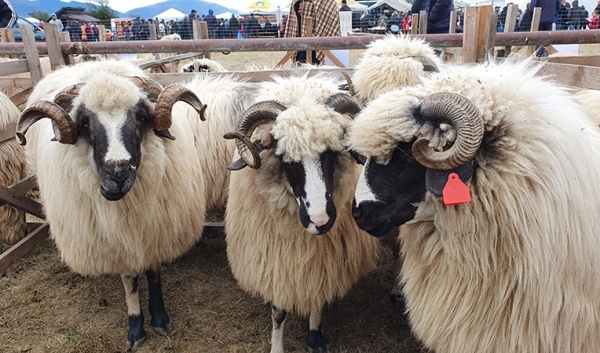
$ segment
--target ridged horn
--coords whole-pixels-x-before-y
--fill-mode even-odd
[[[360,111],[360,107],[356,101],[352,97],[347,94],[343,93],[337,93],[328,97],[324,105],[330,107],[340,114],[345,114],[349,115],[353,120],[355,115]]]
[[[65,88],[55,95],[54,102],[68,112],[73,108],[72,102],[79,94],[81,88],[84,84],[81,83],[74,85]]]
[[[262,101],[254,104],[245,111],[240,120],[238,131],[228,132],[223,137],[227,139],[236,139],[236,143],[238,151],[244,164],[239,161],[233,163],[228,169],[233,170],[241,169],[247,165],[254,169],[260,168],[261,164],[259,153],[259,149],[251,142],[250,138],[255,129],[260,125],[274,121],[280,113],[287,108],[280,103],[275,101]]]
[[[15,133],[17,142],[21,145],[25,145],[26,141],[25,134],[31,125],[43,118],[47,117],[51,119],[56,141],[66,144],[75,144],[77,140],[77,132],[74,124],[68,113],[60,106],[54,102],[46,101],[38,101],[30,106],[22,112]]]
[[[354,89],[353,83],[350,77],[346,72],[342,72],[343,77],[346,79],[348,87],[348,91],[351,96],[354,97],[356,92],[355,91],[355,87]]]
[[[439,72],[439,69],[435,63],[430,59],[426,57],[420,56],[414,56],[413,59],[419,62],[423,65],[423,70],[427,72]]]
[[[206,120],[205,115],[206,105],[202,103],[196,94],[187,88],[179,84],[171,84],[164,89],[158,96],[155,106],[154,115],[154,123],[156,132],[158,135],[174,139],[168,131],[172,123],[172,118],[171,111],[174,104],[179,101],[182,101],[188,104],[197,111],[202,121]]]
[[[422,165],[428,168],[438,170],[450,170],[463,165],[473,158],[481,145],[484,131],[483,122],[477,107],[466,97],[452,92],[440,92],[429,95],[422,100],[420,111],[424,116],[436,120],[442,119],[450,122],[456,130],[456,139],[453,145],[447,150],[441,152],[435,151],[429,146],[429,140],[423,137],[418,139],[412,146],[412,152],[416,160]]]
[[[148,99],[152,102],[156,102],[158,98],[163,89],[162,86],[150,78],[137,76],[132,76],[128,78],[144,92],[148,94]]]

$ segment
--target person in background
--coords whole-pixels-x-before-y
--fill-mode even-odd
[[[92,27],[93,34],[92,37],[92,41],[99,41],[99,29],[96,24],[93,24]]]
[[[347,0],[342,0],[341,2],[342,6],[340,7],[339,11],[352,11],[352,10],[347,4]]]
[[[203,18],[205,22],[206,20],[209,39],[214,39],[215,37],[215,33],[217,29],[218,25],[218,22],[216,18],[212,9],[208,9],[208,15],[207,15]]]
[[[598,11],[594,11],[592,14],[592,16],[589,24],[589,28],[590,30],[594,29],[598,29],[600,24],[600,19]]]
[[[133,35],[133,39],[136,40],[140,40],[139,33],[139,28],[141,24],[141,20],[139,16],[134,20],[132,27],[131,28]]]
[[[531,8],[534,9],[537,7],[542,7],[540,21],[538,28],[538,31],[551,31],[553,28],[553,24],[555,20],[555,16],[557,12],[560,8],[560,0],[533,0]]]
[[[12,28],[15,23],[16,23],[17,19],[17,14],[12,5],[8,0],[0,0],[0,28]]]
[[[313,20],[313,31],[312,35],[315,37],[322,37],[341,36],[340,21],[336,0],[315,0],[309,1],[297,0],[293,0],[290,6],[290,14],[286,28],[285,37],[301,37],[305,36],[306,24],[306,18],[310,16]],[[325,54],[321,51],[311,51],[309,55],[311,55],[313,64],[318,65],[325,63]],[[301,50],[294,55],[293,61],[297,63],[307,62],[307,52]]]
[[[249,18],[247,27],[248,29],[248,33],[247,37],[250,38],[256,38],[258,35],[258,30],[259,32],[260,25],[258,21],[254,15],[254,13],[251,13]]]
[[[555,16],[555,21],[556,27],[555,25],[556,30],[567,30],[568,28],[568,18],[569,10],[567,6],[566,0],[561,0],[560,6]]]
[[[164,19],[162,19],[158,24],[158,37],[159,39],[166,35],[166,27]]]
[[[453,0],[415,0],[412,6],[411,13],[419,14],[423,9],[427,14],[427,34],[449,33],[450,21],[450,14],[454,9],[454,5]]]
[[[73,19],[69,27],[69,32],[70,38],[72,42],[81,42],[82,34],[82,29],[81,27],[78,19]]]
[[[123,21],[122,22],[123,30],[126,42],[131,40],[131,22]]]
[[[143,18],[141,18],[141,22],[139,27],[139,31],[138,34],[139,40],[149,40],[150,38],[150,32],[148,22]]]
[[[526,6],[525,10],[522,15],[519,22],[519,26],[518,27],[520,32],[526,31],[530,31],[531,29],[532,17],[532,12],[530,8],[531,3],[527,3]]]
[[[57,19],[57,17],[55,13],[52,13],[48,22],[48,23],[56,25],[57,27],[58,32],[62,32],[64,30],[64,26],[61,20],[59,19]]]
[[[42,20],[40,20],[38,24],[38,26],[40,29],[44,29],[44,21]]]

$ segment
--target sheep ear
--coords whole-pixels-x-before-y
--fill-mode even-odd
[[[436,170],[428,168],[426,171],[426,175],[425,182],[427,191],[431,192],[434,196],[438,197],[442,197],[443,190],[448,180],[448,176],[452,173],[456,173],[459,177],[462,182],[466,183],[471,179],[473,175],[474,163],[471,161],[459,167],[455,168],[451,170]]]

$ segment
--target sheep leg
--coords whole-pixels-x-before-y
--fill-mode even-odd
[[[309,331],[307,337],[307,344],[309,352],[325,352],[326,348],[326,341],[323,336],[321,328],[321,324],[322,308],[313,308],[311,311],[309,321]]]
[[[272,306],[272,326],[271,349],[271,353],[284,353],[283,342],[283,333],[284,325],[286,317],[286,311],[282,309],[277,308],[276,306]]]
[[[143,327],[144,321],[143,314],[141,311],[139,296],[139,275],[130,275],[122,274],[121,278],[124,286],[127,306],[129,326],[126,347],[127,351],[135,350],[143,344],[146,339],[146,333]]]
[[[164,308],[164,304],[160,276],[160,272],[157,268],[156,270],[150,270],[146,271],[146,275],[149,288],[149,310],[151,317],[150,325],[153,330],[160,335],[165,336],[172,329],[169,318]]]

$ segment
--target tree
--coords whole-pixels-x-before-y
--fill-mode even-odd
[[[29,13],[26,15],[35,18],[39,20],[46,21],[50,18],[50,16],[47,12],[39,11],[36,11]]]
[[[101,23],[108,26],[110,29],[110,20],[117,17],[115,11],[108,6],[109,0],[93,0],[95,4],[90,4],[88,9],[85,13],[100,20]]]

